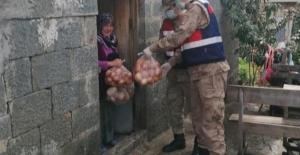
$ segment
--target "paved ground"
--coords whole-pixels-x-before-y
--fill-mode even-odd
[[[162,153],[161,150],[162,146],[169,143],[173,138],[172,134],[171,129],[166,131],[149,143],[145,143],[143,146],[138,148],[132,152],[132,155],[190,155],[192,151],[193,145],[193,141],[194,137],[191,122],[187,117],[185,120],[186,131],[185,135],[187,147],[183,150],[166,154],[168,153]],[[264,154],[262,155],[281,155],[285,150],[282,146],[282,139],[279,137],[272,137],[260,135],[247,135],[247,141],[249,145],[247,149],[256,155]],[[227,147],[226,155],[233,155],[237,154],[237,148],[238,144],[237,139],[238,139],[237,135],[238,133],[237,126],[237,122],[228,122],[229,115],[233,113],[238,113],[238,106],[235,104],[226,104],[226,116],[224,124],[225,128],[226,141]],[[246,113],[255,113],[258,109],[259,105],[250,104],[245,112]],[[265,115],[269,107],[264,106],[262,110]],[[293,155],[300,155],[297,153],[293,153]]]

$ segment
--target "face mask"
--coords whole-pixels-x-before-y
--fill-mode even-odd
[[[174,9],[170,10],[165,11],[165,13],[167,17],[167,18],[171,19],[175,19],[177,16],[174,11]]]
[[[176,6],[180,9],[185,9],[185,3],[180,1],[181,0],[175,0],[175,2]]]

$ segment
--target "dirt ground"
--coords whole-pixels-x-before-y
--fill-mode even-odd
[[[132,152],[132,155],[190,155],[192,151],[193,147],[194,133],[193,135],[192,123],[189,118],[185,118],[185,122],[186,132],[185,131],[186,145],[187,145],[186,149],[170,153],[162,153],[161,150],[164,145],[167,144],[173,140],[173,137],[171,129],[168,130],[159,135],[159,136],[149,143],[145,143],[142,148],[140,147]],[[282,137],[273,137],[262,135],[247,135],[248,151],[256,155],[281,155],[283,151],[287,151],[282,147]],[[228,119],[231,113],[238,113],[238,104],[226,104],[226,110],[225,119],[224,123],[227,149],[226,151],[226,155],[233,155],[237,154],[238,146],[238,126],[237,122],[229,122]],[[257,113],[260,105],[250,104],[245,111],[245,114],[253,114]],[[269,108],[268,106],[263,106],[262,111],[261,109],[260,115],[264,114],[266,115]],[[299,155],[299,153],[295,152],[291,152],[290,155]],[[296,145],[300,146],[300,142]]]

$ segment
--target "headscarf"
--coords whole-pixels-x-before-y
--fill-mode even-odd
[[[99,17],[98,15],[97,28],[98,33],[97,31],[98,38],[97,36],[97,38],[99,43],[103,44],[107,47],[105,48],[111,48],[116,49],[118,45],[118,41],[115,35],[111,34],[111,35],[107,37],[103,36],[101,32],[103,28],[107,23],[111,23],[114,24],[114,20],[112,16],[113,15],[111,15],[107,13],[102,13]]]

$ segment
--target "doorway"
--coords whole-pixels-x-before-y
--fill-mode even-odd
[[[115,23],[114,26],[114,33],[117,37],[118,41],[118,48],[119,54],[121,59],[125,59],[124,65],[128,70],[132,72],[135,62],[137,58],[136,54],[137,52],[137,33],[138,11],[138,7],[139,0],[98,0],[98,10],[99,16],[103,12],[111,14],[114,18]],[[120,141],[127,136],[128,136],[134,132],[142,129],[139,121],[142,120],[137,117],[141,115],[141,110],[138,110],[139,106],[132,100],[127,103],[123,105],[118,105],[114,106],[115,126],[116,139]]]

